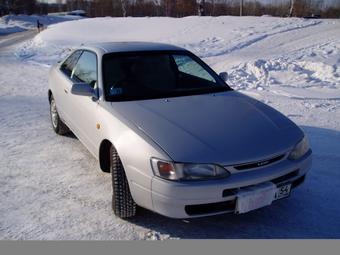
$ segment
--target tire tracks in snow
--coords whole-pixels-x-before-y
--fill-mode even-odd
[[[294,31],[316,26],[322,23],[322,21],[312,21],[314,22],[304,25],[300,25],[292,27],[286,27],[280,30],[274,32],[263,34],[258,35],[253,38],[243,41],[241,39],[235,43],[235,45],[230,47],[230,48],[227,47],[220,51],[215,53],[209,53],[201,55],[199,56],[205,58],[217,57],[233,53],[237,51],[243,50],[255,44],[261,43],[264,39],[269,39],[274,36],[279,35],[280,35]],[[222,43],[224,43],[223,40]]]

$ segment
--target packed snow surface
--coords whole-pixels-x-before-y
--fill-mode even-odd
[[[173,18],[107,18],[77,20],[51,25],[41,33],[29,40],[23,40],[28,37],[0,37],[0,224],[0,239],[155,239],[178,238],[340,238],[340,36],[340,20],[334,20],[261,17],[188,17],[179,19]],[[295,190],[288,199],[277,201],[271,206],[242,215],[225,215],[184,221],[169,219],[142,209],[134,220],[125,221],[115,217],[111,211],[111,180],[109,175],[101,172],[98,163],[73,135],[62,137],[54,134],[50,124],[47,91],[48,72],[50,65],[61,59],[72,49],[82,44],[100,41],[147,41],[171,43],[187,48],[201,57],[218,72],[227,71],[229,75],[229,85],[274,107],[296,122],[308,134],[314,154],[313,166],[304,184]]]
[[[43,24],[44,27],[53,24],[71,20],[79,19],[82,17],[77,16],[67,15],[61,16],[53,15],[43,15],[45,16],[37,15],[7,15],[0,18],[0,36],[3,35],[35,29],[37,28],[37,22],[39,19],[39,23]]]

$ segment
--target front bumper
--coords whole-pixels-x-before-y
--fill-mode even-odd
[[[231,212],[235,212],[235,207],[238,190],[248,186],[270,181],[279,186],[285,183],[292,183],[292,188],[294,188],[303,182],[306,174],[311,167],[312,158],[310,150],[304,157],[297,161],[284,160],[275,164],[259,169],[244,172],[240,171],[225,179],[187,182],[178,182],[165,180],[157,177],[153,177],[152,182],[152,199],[154,211],[165,216],[173,218],[189,218],[213,215]]]

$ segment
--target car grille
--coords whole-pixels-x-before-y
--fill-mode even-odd
[[[236,200],[230,200],[232,201],[227,201],[214,203],[204,204],[190,205],[186,205],[185,208],[186,213],[191,216],[197,215],[208,214],[224,212],[228,212],[229,211],[231,212],[235,210],[235,208]]]
[[[294,178],[298,176],[299,174],[299,169],[296,170],[282,176],[269,180],[277,185],[281,183],[281,184]],[[227,189],[223,190],[222,197],[226,197],[231,196],[236,194],[240,188],[244,188],[249,186],[244,186],[244,187],[229,189]],[[304,175],[302,179],[301,177],[292,182],[292,186],[295,187],[302,183],[304,180]]]
[[[240,170],[246,170],[248,169],[260,167],[268,165],[278,161],[284,158],[285,154],[281,154],[283,155],[276,156],[272,158],[266,160],[262,160],[260,161],[243,164],[238,165],[234,166],[235,169]]]

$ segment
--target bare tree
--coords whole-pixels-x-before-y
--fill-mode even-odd
[[[212,5],[211,10],[211,15],[214,16],[215,14],[215,0],[211,0],[211,7]]]
[[[4,15],[10,13],[43,13],[61,11],[70,11],[78,8],[86,11],[88,15],[93,17],[102,16],[163,16],[180,17],[190,15],[242,15],[252,15],[259,16],[265,14],[276,16],[294,16],[301,17],[315,15],[320,15],[324,18],[340,18],[340,0],[334,1],[333,5],[324,6],[324,0],[227,0],[56,0],[54,5],[48,4],[48,0],[0,0],[0,15]]]
[[[290,0],[289,15],[287,16],[292,17],[294,9],[295,1],[296,0]]]
[[[177,0],[161,0],[161,7],[165,16],[175,16],[175,9]]]
[[[8,12],[21,13],[31,14],[36,11],[36,0],[5,0],[3,4],[7,9]]]
[[[176,3],[175,8],[176,16],[181,17],[185,16],[194,15],[196,14],[196,9],[197,11],[196,4],[197,6],[196,0],[177,0]]]
[[[58,11],[61,12],[62,10],[62,6],[63,0],[57,0],[56,3],[58,6]]]
[[[198,6],[198,15],[201,16],[205,16],[205,0],[200,0]]]
[[[124,17],[128,16],[127,15],[127,1],[129,0],[121,0],[122,15]]]
[[[154,0],[152,1],[153,5],[154,6],[159,6],[160,5],[159,0]],[[155,15],[158,16],[159,16],[159,8],[155,8],[156,12]]]

